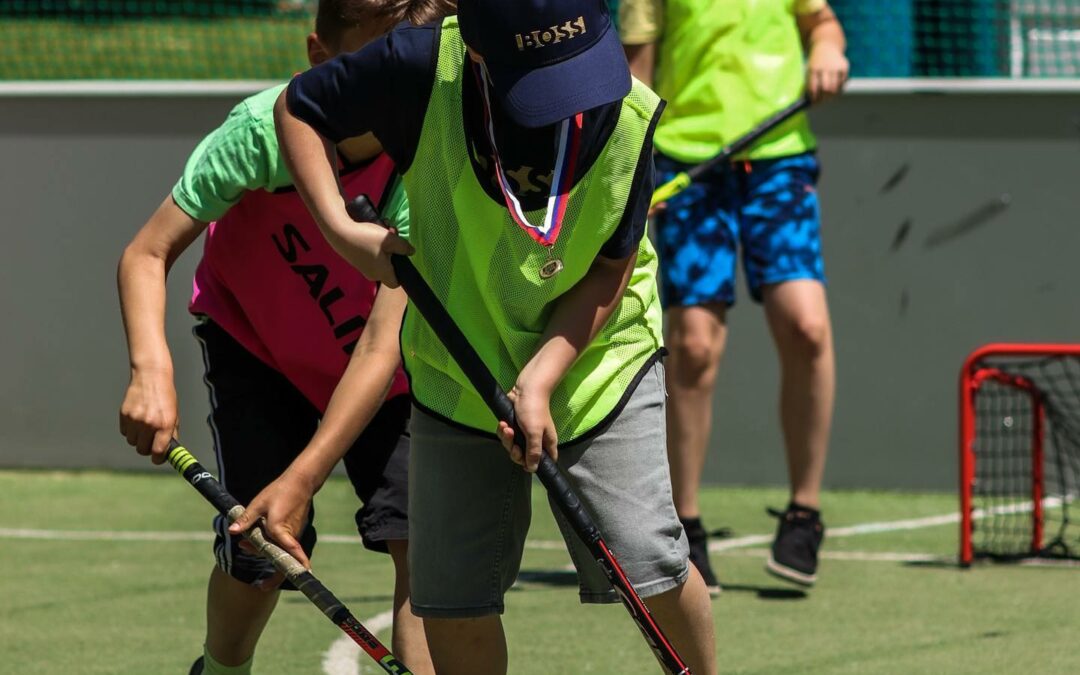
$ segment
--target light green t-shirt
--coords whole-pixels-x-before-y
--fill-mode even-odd
[[[802,92],[805,77],[802,46],[796,21],[797,16],[818,12],[826,6],[825,0],[637,0],[621,0],[620,10],[622,37],[627,44],[642,44],[659,40],[654,89],[669,103],[656,130],[655,145],[660,151],[683,162],[695,163],[708,159],[769,116],[797,100]],[[800,113],[764,137],[738,158],[763,159],[796,154],[813,149],[816,144],[805,115]]]
[[[270,88],[247,98],[232,109],[224,123],[201,141],[189,158],[182,175],[172,190],[172,196],[177,205],[192,218],[205,223],[219,219],[249,191],[262,190],[270,192],[294,184],[280,152],[272,110],[285,84]],[[408,230],[408,202],[401,179],[397,179],[388,199],[382,208],[382,217],[399,231]]]

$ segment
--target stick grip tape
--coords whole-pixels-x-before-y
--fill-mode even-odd
[[[346,203],[346,210],[348,214],[354,221],[375,223],[386,226],[386,224],[366,193],[362,194]]]
[[[174,439],[170,442],[167,458],[171,465],[217,509],[231,523],[236,521],[244,512],[244,507],[199,463],[195,457]],[[295,584],[298,577],[307,571],[293,556],[267,539],[261,529],[254,527],[243,535],[260,553],[271,561],[275,568]]]
[[[385,646],[353,616],[341,601],[291,555],[267,539],[260,527],[255,527],[244,533],[244,537],[264,556],[327,617],[355,641],[390,675],[412,675],[410,671],[387,650]],[[220,482],[201,465],[195,457],[173,438],[169,445],[167,456],[169,463],[221,513],[232,523],[244,513],[244,507],[230,494]]]
[[[691,185],[692,179],[688,173],[681,172],[670,180],[662,185],[654,191],[651,199],[650,206],[654,206],[669,199],[684,190]]]

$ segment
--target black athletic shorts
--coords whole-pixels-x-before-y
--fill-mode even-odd
[[[319,412],[284,376],[255,357],[214,322],[203,319],[192,331],[201,345],[211,409],[208,421],[214,440],[220,480],[241,503],[246,504],[281,474],[312,439],[321,417]],[[365,548],[386,553],[388,540],[407,540],[407,489],[409,396],[402,395],[386,401],[343,460],[347,474],[362,505],[354,518]],[[220,569],[244,583],[257,584],[275,572],[267,559],[239,548],[239,538],[228,535],[226,518],[219,516],[214,519],[214,553]],[[299,542],[310,557],[316,543],[313,508]]]

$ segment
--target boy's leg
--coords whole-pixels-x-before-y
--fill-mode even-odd
[[[706,675],[717,672],[717,661],[712,607],[708,591],[702,576],[695,566],[691,565],[687,581],[682,585],[648,599],[648,607],[681,657],[693,673],[702,673]]]
[[[825,530],[818,511],[832,416],[835,383],[833,341],[824,284],[824,266],[821,252],[819,208],[815,186],[819,167],[813,154],[805,154],[761,163],[748,178],[751,196],[743,212],[745,264],[751,293],[765,305],[767,320],[778,352],[781,368],[780,414],[791,486],[791,500],[786,511],[778,514],[780,522],[767,565],[768,571],[805,586],[815,583],[818,551]]]
[[[733,216],[736,184],[728,167],[720,167],[672,199],[657,220],[656,235],[660,260],[663,300],[668,313],[666,343],[670,353],[667,363],[668,406],[667,411],[668,433],[667,443],[675,507],[690,539],[691,559],[713,594],[721,590],[708,560],[706,529],[701,522],[698,496],[712,426],[713,392],[727,336],[726,313],[735,300],[734,291],[738,226]],[[661,156],[656,160],[660,180],[665,180],[687,166]]]
[[[531,514],[530,493],[532,477],[512,462],[498,441],[453,427],[414,408],[412,415],[409,473],[409,558],[413,611],[423,619],[433,663],[439,675],[476,674],[499,675],[508,671],[505,639],[499,615],[504,611],[503,596],[517,577]]]
[[[672,477],[674,504],[681,519],[700,518],[700,509],[698,495],[712,427],[713,393],[727,337],[726,306],[721,304],[710,305],[670,308],[667,313],[668,322],[666,344],[670,353],[666,362],[668,398],[667,416],[668,432],[667,445]]]
[[[791,490],[791,502],[818,510],[830,433],[835,389],[834,353],[831,328],[824,285],[811,279],[787,282],[766,288],[764,294],[767,320],[778,351],[781,368],[780,416],[785,443]]]
[[[386,542],[395,568],[395,585],[394,590],[392,652],[417,675],[434,674],[434,670],[428,647],[423,620],[412,612],[407,558],[408,552],[408,540],[394,540]]]
[[[672,501],[665,445],[664,396],[664,367],[658,363],[647,369],[616,419],[598,437],[560,448],[560,465],[565,468],[582,501],[591,514],[638,593],[654,613],[660,626],[694,673],[708,674],[716,671],[713,619],[706,585],[697,569],[688,563],[688,544]],[[552,504],[555,515],[578,571],[581,599],[585,603],[617,602],[619,598],[586,548]]]
[[[253,657],[257,643],[277,603],[280,593],[276,590],[263,590],[229,576],[220,567],[213,567],[208,585],[206,613],[207,627],[205,650],[214,661],[226,667],[237,667],[249,662]],[[215,670],[211,667],[204,666],[206,674],[212,675]]]
[[[438,675],[503,675],[508,672],[507,648],[500,615],[491,615],[482,617],[458,619],[444,619],[429,617],[423,619],[433,662],[437,664]]]
[[[363,506],[356,514],[356,523],[365,549],[390,554],[394,564],[395,574],[392,652],[417,675],[434,674],[422,620],[412,613],[408,561],[408,468],[410,449],[410,438],[407,430],[411,405],[408,396],[398,396],[384,403],[345,457],[344,464],[352,485]]]
[[[246,503],[282,472],[314,433],[318,420],[317,412],[284,377],[255,358],[212,321],[196,325],[194,333],[203,351],[206,381],[210,395],[211,413],[209,417],[218,463],[219,479],[241,503]],[[216,567],[211,574],[207,596],[206,673],[214,673],[214,663],[228,667],[241,667],[240,673],[248,671],[259,638],[277,601],[278,592],[259,589],[259,584],[276,576],[274,569],[267,559],[240,549],[238,538],[228,535],[226,519],[219,516],[214,519]],[[310,524],[301,537],[301,543],[310,555],[315,543],[315,530]]]

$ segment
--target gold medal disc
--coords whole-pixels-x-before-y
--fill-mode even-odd
[[[542,279],[549,279],[553,277],[563,270],[563,265],[562,261],[556,258],[552,258],[545,263],[539,270],[539,274]]]

